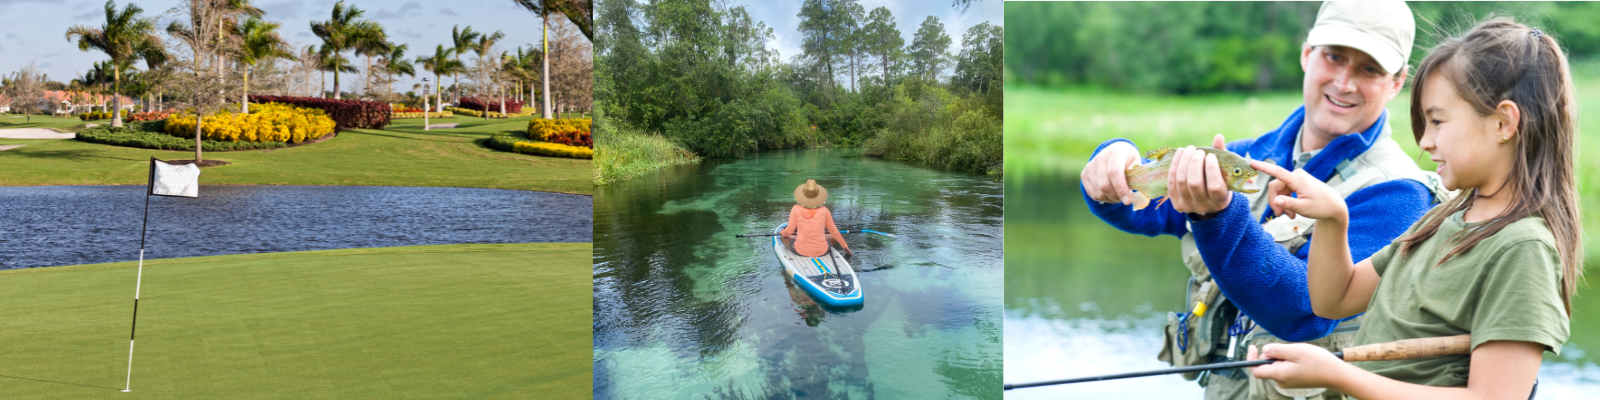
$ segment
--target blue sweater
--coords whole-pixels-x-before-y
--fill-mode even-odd
[[[1165,234],[1181,237],[1192,227],[1197,248],[1223,294],[1256,323],[1274,335],[1289,341],[1307,341],[1327,336],[1340,321],[1314,316],[1310,304],[1306,274],[1309,244],[1293,255],[1275,241],[1261,226],[1271,215],[1270,209],[1260,216],[1251,215],[1249,202],[1242,194],[1234,193],[1230,205],[1213,218],[1201,221],[1174,210],[1169,202],[1137,212],[1120,203],[1100,203],[1088,197],[1086,192],[1082,195],[1094,214],[1111,225],[1126,232],[1150,236]],[[1409,179],[1398,179],[1372,185],[1353,193],[1345,199],[1350,213],[1349,242],[1353,260],[1362,261],[1393,241],[1432,207],[1433,196],[1424,185]],[[1280,127],[1257,138],[1240,140],[1227,144],[1228,150],[1256,160],[1273,160],[1286,169],[1293,170],[1293,146],[1305,117],[1302,105]],[[1360,155],[1379,140],[1389,140],[1383,133],[1387,118],[1387,111],[1366,131],[1336,138],[1306,164],[1304,170],[1325,182],[1335,174],[1340,163]],[[1124,139],[1111,139],[1100,145],[1095,154],[1114,142],[1131,142]]]

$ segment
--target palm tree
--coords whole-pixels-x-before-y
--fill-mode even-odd
[[[243,113],[249,113],[249,79],[251,70],[258,62],[275,58],[296,60],[290,47],[275,31],[280,27],[281,23],[263,21],[253,17],[246,20],[243,24],[238,26],[236,33],[242,40],[236,60],[245,67],[243,74],[244,95],[241,103]]]
[[[443,47],[443,45],[437,45],[435,54],[430,57],[420,57],[416,59],[417,63],[422,64],[425,69],[435,74],[435,82],[439,84],[435,93],[437,101],[437,112],[443,112],[442,99],[442,80],[440,80],[440,75],[452,75],[464,68],[459,61],[450,58],[454,51]]]
[[[339,72],[357,72],[353,67],[348,67],[347,60],[343,59],[342,52],[353,47],[358,41],[356,37],[363,28],[357,25],[361,22],[356,19],[363,15],[364,11],[352,6],[345,8],[344,0],[340,0],[333,9],[329,20],[321,22],[311,22],[311,29],[314,34],[324,41],[321,53],[336,65],[343,64],[343,66],[329,67],[334,72],[333,99],[340,99]]]
[[[386,33],[380,25],[371,21],[362,21],[354,25],[353,48],[357,54],[365,57],[365,64],[367,71],[364,82],[367,93],[371,93],[371,78],[374,73],[372,69],[372,57],[386,55],[393,45],[387,41]]]
[[[537,79],[535,66],[538,62],[534,59],[538,53],[527,53],[519,46],[515,55],[506,54],[502,56],[503,60],[503,70],[517,82],[517,88],[514,95],[527,106],[529,102],[525,94],[531,94],[533,90],[532,83]],[[523,83],[529,84],[527,93],[523,92]]]
[[[460,64],[459,55],[472,50],[475,46],[474,42],[481,34],[473,31],[469,25],[465,30],[456,29],[460,26],[453,27],[452,35],[453,45],[452,51],[458,64]],[[460,100],[459,81],[459,77],[452,73],[455,89],[454,95],[454,102],[458,104]]]
[[[380,66],[389,75],[391,82],[394,76],[401,75],[415,77],[415,70],[414,66],[410,61],[406,59],[405,53],[408,49],[408,44],[399,44],[390,47],[389,52],[380,58]],[[392,82],[389,87],[392,94]]]
[[[333,99],[340,99],[338,77],[340,72],[353,73],[359,71],[351,65],[351,61],[340,53],[335,51],[332,47],[326,46],[318,47],[317,53],[319,57],[318,70],[326,72],[333,72],[335,77],[333,89]]]
[[[80,51],[98,50],[108,55],[114,64],[112,74],[116,92],[120,92],[120,66],[129,64],[134,60],[151,56],[155,53],[162,53],[161,39],[155,33],[156,29],[153,20],[139,17],[143,10],[135,4],[127,4],[120,14],[116,10],[114,0],[108,0],[105,5],[106,24],[97,29],[79,25],[69,28],[66,34],[67,41],[76,40]],[[116,98],[112,127],[123,127],[120,98]]]

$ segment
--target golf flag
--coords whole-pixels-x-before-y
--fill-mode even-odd
[[[147,194],[145,201],[144,223],[141,229],[141,240],[134,298],[132,322],[130,326],[130,342],[126,380],[124,392],[131,392],[131,374],[137,319],[138,304],[142,285],[142,266],[145,250],[145,236],[148,225],[149,200],[151,196],[185,197],[198,198],[198,178],[200,171],[197,165],[192,164],[176,165],[164,162],[153,157],[150,161],[150,176],[147,186]]]
[[[151,157],[151,163],[148,195],[196,198],[198,193],[198,178],[201,170],[194,164],[173,165]]]

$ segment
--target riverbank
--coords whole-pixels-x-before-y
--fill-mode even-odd
[[[429,119],[431,123],[459,123],[458,128],[423,131],[423,119],[398,119],[383,130],[356,129],[343,131],[334,139],[313,145],[268,150],[204,153],[201,157],[231,162],[228,166],[207,168],[199,180],[203,184],[414,186],[491,188],[532,190],[591,195],[595,188],[590,178],[594,164],[588,160],[536,156],[493,150],[482,143],[495,133],[526,130],[528,117],[489,120],[471,117]],[[193,151],[166,151],[113,146],[72,140],[0,139],[0,145],[26,145],[0,154],[0,167],[9,173],[0,175],[0,186],[145,184],[148,178],[147,163],[150,157],[165,159],[193,159]],[[0,129],[23,127],[18,118],[0,119]],[[43,123],[37,117],[32,127]]]
[[[136,263],[126,262],[0,271],[0,298],[13,300],[0,313],[0,339],[9,344],[0,350],[0,398],[283,398],[526,398],[530,392],[554,398],[587,397],[590,392],[591,244],[584,243],[392,247],[146,260],[131,394],[121,393],[126,365],[128,328]]]
[[[677,145],[659,135],[654,135],[623,127],[616,123],[596,122],[604,125],[602,133],[594,135],[595,145],[593,181],[595,185],[603,185],[635,178],[649,172],[672,166],[700,163],[701,157]]]

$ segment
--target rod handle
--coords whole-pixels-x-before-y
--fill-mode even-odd
[[[1471,340],[1470,333],[1456,336],[1410,339],[1344,348],[1342,352],[1344,361],[1348,362],[1365,361],[1383,361],[1420,359],[1444,356],[1469,354],[1471,350]]]

